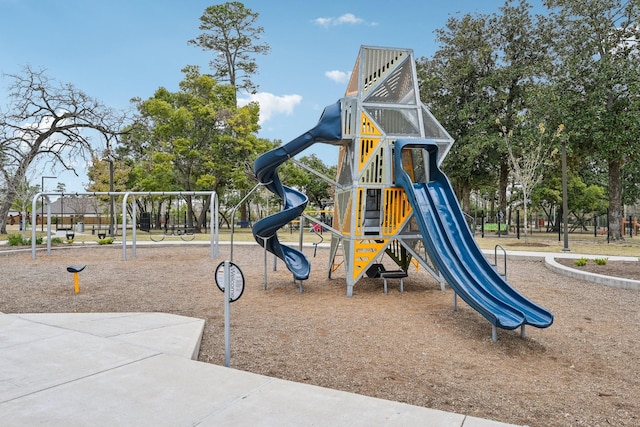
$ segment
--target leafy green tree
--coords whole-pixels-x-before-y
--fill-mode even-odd
[[[630,156],[629,161],[624,166],[622,170],[623,194],[623,203],[626,205],[635,205],[640,199],[640,157],[636,156]]]
[[[640,74],[640,51],[638,45],[640,38],[640,2],[633,0],[545,0],[544,4],[551,9],[550,17],[554,28],[552,49],[555,60],[552,77],[564,104],[562,121],[567,124],[568,144],[572,153],[588,153],[596,159],[605,160],[608,183],[610,237],[613,241],[623,239],[622,221],[623,209],[623,186],[622,182],[624,167],[637,157],[636,145],[640,138],[640,87],[638,82]]]
[[[103,158],[92,156],[92,163],[87,172],[89,183],[87,187],[87,191],[94,192],[106,192],[110,191],[110,180],[109,161]],[[126,158],[119,157],[114,160],[114,174],[113,191],[137,191],[139,188],[129,186],[130,177],[132,173],[132,167]],[[148,189],[146,191],[152,191]]]
[[[575,218],[572,231],[578,227],[584,228],[589,220],[588,216],[592,214],[600,215],[606,212],[608,206],[605,193],[605,188],[596,184],[588,184],[583,181],[580,176],[572,172],[568,173],[568,203],[569,213]],[[533,190],[532,195],[532,205],[537,206],[545,212],[548,222],[554,225],[549,230],[557,231],[559,218],[553,218],[554,209],[559,214],[562,203],[562,182],[559,174],[556,174],[544,180],[542,184]]]
[[[555,174],[553,177],[548,177],[542,181],[542,184],[532,189],[531,198],[531,203],[532,209],[538,209],[544,213],[547,221],[547,231],[558,231],[559,219],[558,215],[554,216],[554,212],[559,212],[559,208],[562,204],[562,190],[560,176]]]
[[[542,18],[531,16],[531,5],[523,0],[518,2],[507,0],[498,15],[465,15],[461,18],[453,17],[448,20],[445,29],[438,30],[437,34],[441,47],[431,60],[422,59],[418,64],[419,76],[422,97],[434,114],[456,140],[444,164],[465,207],[469,207],[469,194],[473,188],[490,187],[490,181],[498,182],[498,195],[500,210],[506,212],[506,196],[510,170],[507,150],[500,135],[505,126],[508,132],[515,128],[519,116],[529,109],[528,93],[534,91],[548,63],[544,47],[544,38],[539,34]],[[500,119],[500,126],[496,125],[496,119]]]
[[[206,51],[212,51],[214,58],[210,63],[211,68],[215,71],[214,77],[222,82],[229,82],[233,88],[245,90],[249,92],[255,92],[256,87],[250,78],[257,73],[258,66],[253,55],[260,54],[264,55],[269,53],[270,47],[267,43],[260,44],[259,41],[264,31],[263,27],[255,25],[259,15],[246,7],[240,2],[234,1],[207,7],[201,17],[199,29],[205,31],[189,43],[200,47]]]
[[[468,209],[470,190],[495,181],[495,170],[492,166],[497,160],[495,149],[498,139],[493,129],[492,121],[497,115],[491,108],[491,92],[486,90],[488,78],[497,66],[494,50],[490,43],[489,17],[485,15],[466,15],[460,18],[453,17],[449,18],[445,28],[436,31],[437,38],[441,46],[431,59],[422,58],[416,63],[422,100],[452,136],[456,140],[443,164],[464,207]]]
[[[233,95],[235,105],[238,90],[255,93],[257,87],[252,81],[252,77],[256,74],[258,67],[254,56],[258,54],[268,55],[270,48],[268,44],[259,42],[264,31],[263,27],[256,25],[259,14],[246,7],[240,2],[234,1],[207,7],[200,19],[201,23],[199,29],[205,31],[195,39],[189,41],[189,43],[200,47],[204,50],[212,51],[214,58],[210,63],[211,68],[215,71],[214,77],[223,82],[228,82],[234,90]],[[241,208],[241,220],[247,222],[249,211],[246,203]],[[247,175],[251,169],[248,165],[244,165],[244,171],[237,174],[236,179],[242,179],[242,174]],[[243,185],[237,189],[247,191],[249,186]]]
[[[210,75],[201,75],[197,67],[189,66],[184,69],[185,78],[180,84],[180,91],[174,93],[162,88],[157,90],[154,96],[145,101],[137,100],[140,119],[133,130],[123,137],[123,149],[133,164],[129,180],[130,188],[153,191],[165,190],[184,191],[212,190],[221,193],[224,189],[248,186],[249,180],[246,171],[252,159],[267,148],[265,141],[256,137],[258,126],[258,106],[252,103],[239,108],[235,106],[234,88],[229,85],[220,85]],[[203,225],[205,218],[203,211],[196,219],[191,198],[186,196],[189,226],[195,217],[197,229]]]
[[[310,203],[314,208],[319,209],[332,197],[332,188],[330,184],[316,174],[332,179],[336,174],[336,170],[337,166],[328,166],[315,154],[311,154],[300,158],[299,163],[316,172],[317,174],[291,162],[287,162],[280,167],[279,172],[281,179],[286,185],[294,187],[305,193],[309,197]]]
[[[594,213],[601,214],[606,211],[607,204],[604,192],[604,188],[596,185],[587,185],[577,176],[572,175],[568,180],[568,204],[570,213],[577,219],[574,223],[572,231],[579,227],[585,230],[588,220],[587,216]]]
[[[492,38],[490,42],[496,52],[498,65],[489,78],[491,82],[488,86],[494,94],[492,100],[499,122],[494,132],[502,133],[506,127],[506,132],[515,131],[522,124],[521,117],[535,106],[539,83],[548,69],[549,59],[545,45],[546,39],[544,35],[545,24],[542,17],[532,15],[530,3],[525,0],[515,1],[507,0],[500,10],[500,14],[493,15],[490,24]],[[506,190],[512,170],[510,166],[509,153],[502,143],[497,149],[499,157],[498,169],[498,195],[501,210],[506,211]],[[532,126],[528,126],[529,131],[536,128],[538,124],[533,119]]]

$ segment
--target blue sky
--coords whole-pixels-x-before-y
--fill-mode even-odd
[[[0,0],[0,73],[5,74],[19,73],[23,65],[46,69],[50,77],[73,85],[114,108],[128,108],[132,97],[149,98],[159,86],[175,91],[183,77],[180,70],[187,65],[199,65],[202,72],[209,72],[208,64],[211,54],[186,43],[199,34],[199,19],[206,7],[223,2],[188,0]],[[264,27],[263,41],[271,45],[269,56],[258,56],[259,74],[253,79],[259,86],[257,97],[261,104],[261,137],[287,142],[314,126],[323,108],[341,98],[346,88],[346,76],[350,73],[361,45],[408,48],[414,49],[416,57],[431,56],[437,49],[434,30],[444,27],[448,18],[457,14],[497,12],[505,0],[394,1],[370,0],[327,0],[320,2],[285,0],[246,0],[244,5],[260,15],[258,24]],[[326,146],[311,149],[302,155],[316,153],[329,165],[338,162],[336,149]],[[74,178],[71,173],[59,173],[59,179],[72,191],[81,191],[87,177]],[[0,108],[5,109],[7,79],[0,77]],[[38,181],[42,171],[33,171],[34,181]]]

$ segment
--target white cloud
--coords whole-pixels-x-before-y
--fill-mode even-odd
[[[351,13],[346,13],[338,17],[326,17],[316,18],[313,22],[318,25],[325,27],[342,25],[344,24],[355,25],[364,24],[374,26],[378,24],[374,22],[368,23],[363,19],[358,17]]]
[[[257,102],[260,106],[260,112],[259,125],[271,119],[275,115],[281,114],[290,115],[293,113],[294,109],[302,100],[302,96],[296,94],[279,96],[266,92],[261,92],[250,95],[246,98],[238,98],[238,105],[243,106],[251,102]]]
[[[327,27],[331,25],[333,18],[318,18],[314,20],[315,23],[321,26]]]
[[[363,19],[359,18],[357,18],[354,14],[348,13],[337,18],[335,22],[336,25],[345,24],[359,24],[363,22]]]
[[[337,70],[330,70],[332,71],[327,71],[323,74],[331,80],[338,83],[345,83],[347,82],[349,78],[351,73]]]

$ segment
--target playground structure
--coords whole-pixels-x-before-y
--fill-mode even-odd
[[[253,231],[256,242],[284,261],[296,281],[306,280],[310,273],[309,261],[301,251],[281,244],[276,231],[291,221],[302,216],[308,201],[306,195],[281,183],[277,173],[279,165],[316,143],[327,143],[340,146],[332,225],[319,223],[331,233],[329,276],[343,264],[346,272],[347,295],[352,297],[354,285],[386,255],[400,268],[398,278],[406,276],[412,263],[422,266],[444,287],[445,280],[460,297],[491,323],[493,340],[497,339],[496,328],[513,329],[529,324],[541,328],[551,326],[554,316],[515,291],[486,259],[474,240],[448,180],[439,167],[453,144],[453,139],[420,101],[413,50],[361,46],[344,98],[325,108],[317,126],[292,141],[265,154],[255,161],[254,170],[260,182],[284,201],[282,211],[255,222]]]

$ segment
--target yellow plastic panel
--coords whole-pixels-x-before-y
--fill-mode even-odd
[[[343,232],[343,234],[349,234],[351,227],[351,192],[342,192],[340,193],[336,193],[334,208],[334,218],[333,227]]]
[[[378,128],[369,118],[365,113],[361,113],[362,115],[360,134],[364,135],[368,135],[381,136],[382,134]]]
[[[362,235],[363,231],[362,227],[363,225],[363,219],[362,217],[363,213],[363,209],[362,209],[364,201],[364,188],[358,188],[356,192],[357,196],[356,215],[356,224],[355,235]]]
[[[403,169],[407,172],[413,183],[414,181],[414,173],[413,160],[412,151],[409,149],[405,148],[402,152],[402,163]]]
[[[390,236],[394,235],[398,232],[400,227],[411,214],[413,212],[404,190],[400,188],[388,188],[384,190],[384,216],[382,224],[382,234],[386,236]]]
[[[359,181],[360,184],[382,184],[384,177],[384,167],[383,148],[378,148],[370,157],[368,163],[366,167],[361,173]]]
[[[366,114],[362,113],[361,118],[360,134],[362,135],[359,140],[359,146],[358,169],[359,173],[366,166],[368,165],[380,142],[382,134],[378,128],[369,118]]]
[[[352,278],[355,280],[362,272],[374,259],[378,257],[389,241],[388,239],[378,240],[366,240],[356,240],[354,243],[354,261]]]
[[[380,142],[380,138],[371,138],[362,137],[360,140],[360,148],[358,170],[359,172],[362,171],[363,167],[369,164],[371,160],[372,156],[375,152],[375,149]]]

